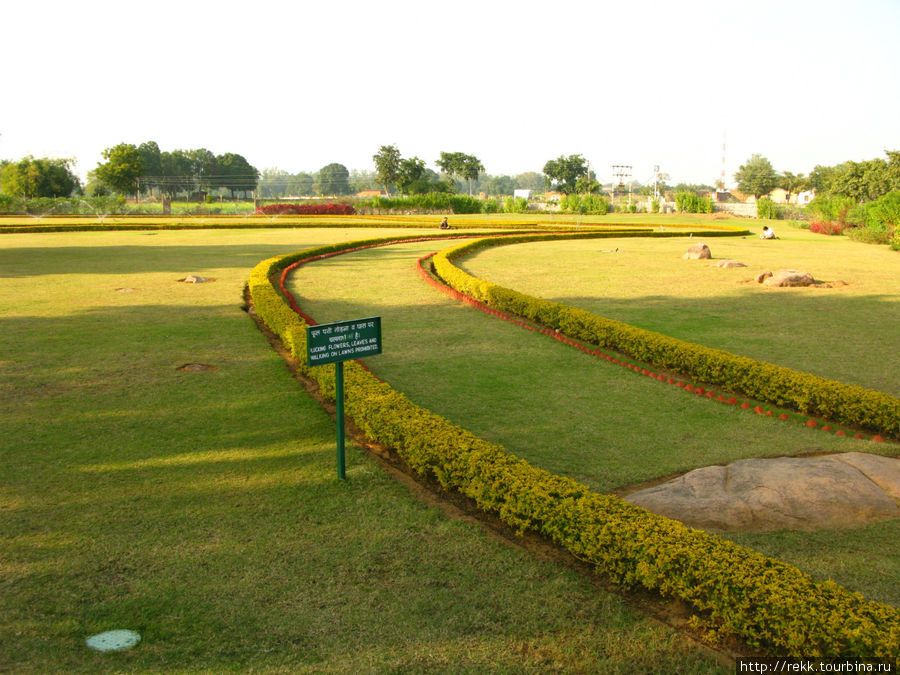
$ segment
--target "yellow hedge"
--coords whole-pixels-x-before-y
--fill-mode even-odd
[[[647,511],[614,496],[595,493],[579,482],[544,471],[415,404],[355,362],[344,364],[347,397],[346,412],[370,438],[392,448],[415,472],[436,478],[445,488],[457,490],[520,531],[531,530],[549,537],[622,584],[640,586],[682,599],[752,644],[780,654],[799,656],[856,656],[898,659],[897,647],[900,642],[900,611],[888,605],[872,602],[833,583],[817,583],[797,568]],[[306,357],[306,328],[270,280],[292,262],[337,249],[324,247],[261,262],[250,274],[249,287],[258,316],[278,335],[302,363]],[[333,392],[333,367],[304,368],[326,392]],[[356,242],[343,245],[355,249]]]
[[[717,385],[752,398],[896,438],[900,436],[900,399],[889,394],[839,382],[681,340],[593,314],[585,310],[527,295],[472,276],[454,265],[453,260],[483,247],[528,240],[527,236],[514,239],[482,239],[457,246],[438,253],[433,259],[434,271],[451,287],[496,309],[515,314],[558,330],[575,339],[622,352],[660,368],[681,373],[698,381]],[[556,238],[569,238],[567,234],[556,234]]]

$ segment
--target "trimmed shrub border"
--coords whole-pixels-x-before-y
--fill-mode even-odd
[[[900,399],[889,394],[843,383],[692,343],[610,319],[567,305],[530,296],[472,276],[453,264],[453,260],[486,247],[552,238],[565,239],[572,235],[559,234],[513,237],[505,239],[484,238],[438,252],[433,259],[435,273],[450,287],[485,304],[492,309],[499,309],[559,331],[570,338],[612,349],[661,369],[681,373],[696,382],[720,386],[753,399],[797,411],[811,417],[817,417],[872,431],[881,436],[900,438]]]
[[[643,365],[631,362],[616,355],[607,354],[593,345],[584,343],[570,338],[556,329],[538,326],[519,317],[490,307],[484,303],[460,292],[441,281],[433,272],[428,264],[438,252],[432,252],[418,259],[417,263],[420,274],[425,281],[441,292],[459,301],[469,305],[485,313],[509,322],[527,330],[540,333],[592,356],[604,359],[612,364],[619,365],[639,375],[646,376],[665,384],[674,385],[686,392],[719,403],[736,406],[773,419],[801,424],[806,428],[835,433],[840,436],[847,436],[849,431],[832,427],[824,421],[816,420],[789,410],[764,408],[758,404],[751,408],[752,402],[743,401],[727,393],[716,392],[693,383],[656,372]],[[852,431],[852,438],[864,440],[865,435]],[[884,442],[883,436],[873,435],[870,440],[876,442]]]
[[[418,474],[435,478],[444,488],[456,490],[522,533],[527,529],[548,537],[621,584],[639,586],[686,601],[722,629],[740,635],[749,645],[794,656],[850,656],[892,659],[900,665],[900,609],[870,601],[830,581],[817,583],[797,568],[670,519],[650,513],[615,496],[596,493],[576,481],[541,470],[415,404],[352,360],[343,368],[348,382],[347,413],[367,436],[392,449]],[[290,265],[329,254],[391,243],[384,239],[315,248],[262,261],[251,271],[248,286],[256,313],[301,362],[301,370],[318,382],[322,393],[333,398],[333,368],[305,366],[306,324],[272,282]]]

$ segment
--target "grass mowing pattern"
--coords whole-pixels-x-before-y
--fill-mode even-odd
[[[585,492],[584,486],[545,473],[509,456],[502,448],[485,443],[406,400],[352,361],[347,366],[348,380],[358,394],[348,399],[348,413],[371,437],[396,449],[402,458],[417,471],[435,476],[445,487],[457,489],[513,526],[543,533],[624,583],[637,583],[685,599],[752,642],[794,654],[894,656],[893,648],[900,633],[900,616],[894,608],[865,601],[833,584],[816,584],[798,570],[765,558],[615,499]],[[298,356],[306,353],[304,324],[284,313],[285,305],[267,280],[297,260],[310,259],[328,250],[312,250],[261,262],[251,274],[250,287],[259,312]],[[320,367],[308,370],[327,392],[330,375]],[[817,617],[817,622],[798,624],[798,617]]]
[[[239,305],[248,265],[263,257],[359,235],[333,230],[332,231],[100,232],[6,236],[0,243],[0,420],[0,463],[0,670],[14,672],[260,672],[472,671],[730,672],[668,630],[630,610],[620,598],[600,591],[572,572],[508,546],[419,502],[351,444],[348,448],[348,483],[334,480],[334,424],[297,385]],[[122,654],[102,654],[84,647],[87,636],[121,626],[140,631],[141,645]],[[187,272],[218,279],[209,285],[178,284]],[[212,364],[217,370],[193,373],[176,370],[189,361]]]

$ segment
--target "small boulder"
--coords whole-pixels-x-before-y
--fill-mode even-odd
[[[773,273],[770,271],[766,271],[761,273],[755,277],[755,281],[761,285],[766,279],[773,277]]]
[[[715,267],[724,268],[736,268],[747,267],[747,265],[739,261],[735,260],[721,260],[714,264]]]
[[[900,517],[900,459],[853,452],[839,455],[799,458],[784,457],[738,460],[727,466],[714,466],[697,469],[661,485],[633,493],[625,499],[649,510],[681,521],[693,527],[722,531],[734,530],[763,531],[782,529],[810,530],[854,526],[883,519]]]
[[[711,252],[709,248],[706,244],[696,244],[691,246],[683,256],[683,259],[691,260],[702,259],[711,259]]]
[[[816,283],[812,275],[804,271],[787,269],[782,269],[775,273],[772,277],[765,279],[764,284],[768,286],[777,287],[797,287],[810,286]]]

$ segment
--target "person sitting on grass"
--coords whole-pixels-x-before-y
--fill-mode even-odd
[[[451,229],[447,217],[444,217],[440,224],[440,229]]]
[[[769,228],[768,226],[764,226],[761,234],[760,235],[760,239],[776,239],[776,237],[773,229]]]

